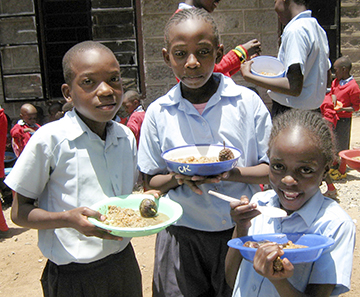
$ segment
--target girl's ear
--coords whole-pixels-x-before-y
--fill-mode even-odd
[[[166,48],[163,48],[162,51],[163,58],[166,64],[170,67],[171,67],[170,60],[170,56]]]
[[[220,44],[217,49],[216,58],[216,59],[215,63],[218,64],[221,60],[224,54],[224,45],[222,44]]]
[[[70,86],[67,84],[63,84],[61,87],[61,89],[63,96],[67,102],[72,102],[72,99],[70,93]]]

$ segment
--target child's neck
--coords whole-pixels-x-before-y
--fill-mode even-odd
[[[215,78],[213,74],[209,79],[205,84],[205,85],[200,88],[196,89],[192,89],[187,87],[181,83],[180,85],[181,87],[182,97],[186,99],[193,104],[199,104],[207,102],[217,90],[220,82],[220,80]]]

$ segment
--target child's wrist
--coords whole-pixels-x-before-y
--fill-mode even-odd
[[[235,47],[235,51],[236,51],[240,52],[243,57],[245,60],[245,61],[249,59],[249,55],[247,50],[241,45],[239,45]]]

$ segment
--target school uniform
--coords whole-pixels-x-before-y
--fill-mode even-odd
[[[10,188],[24,196],[34,199],[38,199],[39,207],[51,212],[67,211],[78,207],[85,206],[89,207],[95,203],[108,197],[131,193],[137,177],[137,160],[136,141],[130,129],[113,121],[108,122],[105,142],[97,135],[80,119],[75,110],[67,112],[60,120],[49,123],[41,127],[31,138],[5,182]],[[121,256],[121,252],[130,249],[129,255],[132,259],[122,277],[132,272],[137,275],[135,283],[140,287],[141,295],[141,280],[137,262],[133,253],[129,238],[125,237],[123,241],[105,240],[95,237],[88,237],[72,228],[51,229],[39,230],[39,247],[44,256],[61,270],[70,265],[74,271],[83,270],[86,264],[94,265],[112,255],[117,255]],[[85,287],[95,287],[100,282],[104,281],[107,276],[102,273],[99,278],[95,277],[87,283]],[[76,296],[75,292],[69,292],[68,296]],[[78,279],[74,277],[72,281],[78,284]],[[96,296],[106,296],[106,292]],[[90,274],[97,272],[94,268]],[[138,291],[134,296],[140,296]],[[111,265],[112,260],[106,262]]]
[[[334,239],[335,243],[327,249],[325,249],[318,260],[312,263],[294,264],[294,275],[287,280],[298,290],[304,292],[308,284],[336,284],[331,296],[335,296],[347,292],[350,288],[353,256],[356,230],[353,222],[349,215],[333,200],[323,196],[319,190],[303,207],[284,218],[271,218],[261,215],[257,216],[252,220],[248,235],[260,234],[285,233],[289,233],[320,234]],[[275,288],[268,279],[261,276],[255,271],[251,262],[243,259],[234,286],[233,297],[246,297],[250,296],[267,297],[275,297],[279,296]],[[250,201],[264,205],[280,207],[279,199],[274,189],[255,194]]]
[[[171,148],[189,144],[222,144],[224,140],[226,145],[236,147],[242,152],[237,165],[241,167],[253,166],[263,162],[268,163],[266,152],[271,126],[271,119],[268,110],[258,95],[246,87],[236,85],[233,80],[217,72],[214,77],[220,81],[217,92],[210,98],[201,115],[190,102],[182,97],[179,83],[165,95],[156,100],[148,107],[142,127],[139,149],[139,167],[141,172],[149,175],[164,174],[168,172],[165,161],[161,158],[161,153]],[[216,282],[221,283],[224,276],[224,261],[227,248],[226,242],[230,239],[234,224],[231,218],[229,203],[208,194],[208,190],[214,190],[238,198],[245,194],[250,197],[260,189],[259,185],[222,181],[215,184],[206,184],[199,186],[204,195],[198,196],[186,185],[176,187],[168,192],[166,196],[182,205],[184,211],[183,215],[174,226],[160,233],[157,240],[154,277],[155,281],[155,296],[199,296],[207,293]],[[216,236],[222,239],[221,245],[219,239],[213,241],[212,254],[182,256],[178,260],[176,249],[184,244],[187,249],[191,250],[187,244],[191,242],[194,247],[193,251],[209,248],[210,237],[216,232],[221,232]],[[183,261],[191,262],[193,258],[194,262],[203,261],[209,264],[208,272],[213,269],[218,271],[220,275],[218,279],[206,282],[202,277],[206,272],[200,265],[188,273],[184,273]],[[179,240],[175,239],[181,235],[180,227],[186,232],[187,236]],[[197,277],[192,281],[186,276],[190,273]],[[205,257],[199,261],[198,257]],[[200,277],[203,281],[197,282]],[[161,245],[165,250],[160,250]]]

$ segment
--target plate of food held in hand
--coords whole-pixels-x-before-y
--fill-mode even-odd
[[[170,149],[162,153],[162,157],[165,161],[169,170],[170,171],[190,176],[198,175],[201,176],[214,176],[230,170],[236,166],[239,158],[241,155],[241,151],[234,147],[217,144],[210,145],[206,144],[198,144],[196,145],[187,145]]]
[[[273,234],[260,234],[231,239],[228,243],[228,246],[239,250],[242,256],[248,261],[252,262],[258,247],[262,244],[269,242],[274,242],[284,249],[284,255],[274,261],[274,270],[280,271],[282,268],[282,259],[286,258],[293,264],[312,262],[316,261],[321,255],[323,251],[334,243],[333,239],[322,235],[316,234],[290,233],[277,233]]]
[[[285,75],[285,68],[282,62],[276,58],[271,56],[258,56],[250,60],[254,62],[251,65],[251,72],[256,75],[259,76],[263,77],[272,78],[284,77]]]
[[[89,217],[88,220],[97,227],[107,230],[113,235],[121,237],[139,237],[146,236],[157,233],[174,223],[182,216],[183,210],[180,204],[164,197],[156,199],[152,195],[144,194],[132,194],[115,197],[110,197],[96,203],[89,208],[98,211],[106,216],[106,221],[100,221],[93,217]]]

